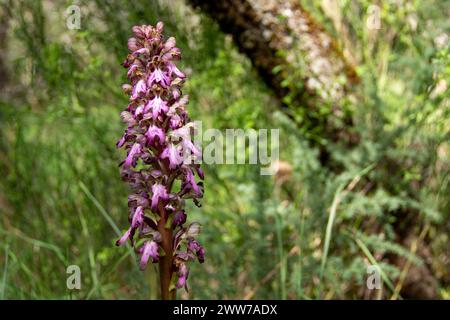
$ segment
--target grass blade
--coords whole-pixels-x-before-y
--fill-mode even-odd
[[[328,256],[332,233],[332,229],[336,215],[337,210],[338,206],[345,196],[349,192],[354,188],[361,178],[371,170],[376,164],[371,164],[362,170],[347,184],[348,180],[341,184],[339,186],[335,193],[332,204],[330,208],[330,214],[328,220],[325,234],[325,238],[320,270],[320,275],[319,296],[320,294],[323,276]]]
[[[88,189],[85,184],[81,181],[79,181],[79,185],[82,190],[100,212],[108,223],[109,223],[112,228],[116,234],[116,235],[120,237],[121,236],[121,232],[117,225],[115,224],[113,220],[107,212],[99,202],[94,196]]]

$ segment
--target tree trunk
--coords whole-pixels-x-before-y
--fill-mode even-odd
[[[315,130],[320,126],[326,131],[321,134],[331,141],[339,141],[354,144],[357,138],[351,131],[351,118],[347,116],[341,106],[342,99],[350,93],[351,86],[359,81],[352,66],[347,62],[331,36],[317,24],[301,6],[297,0],[230,0],[226,1],[188,0],[194,7],[198,7],[217,21],[222,31],[231,34],[240,51],[247,55],[264,81],[273,91],[285,107],[300,110],[303,117],[301,128]],[[325,117],[316,115],[316,111],[324,105],[328,106],[330,113]]]

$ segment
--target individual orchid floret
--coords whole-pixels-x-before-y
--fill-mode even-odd
[[[135,166],[136,164],[136,160],[142,151],[142,147],[140,144],[136,143],[135,142],[128,153],[127,157],[124,164],[124,167]]]
[[[142,79],[140,80],[139,80],[133,88],[131,97],[132,99],[136,99],[140,97],[142,94],[146,92],[147,87],[144,80]]]
[[[152,126],[149,126],[147,131],[146,134],[145,134],[147,138],[148,144],[153,145],[154,145],[157,140],[160,144],[161,144],[165,142],[165,134],[163,129],[154,125],[150,125]]]
[[[153,120],[154,120],[159,116],[161,112],[166,113],[168,110],[167,102],[163,100],[160,96],[155,96],[152,100],[148,102],[146,106],[145,111],[151,111]]]
[[[151,188],[152,192],[151,209],[156,212],[159,203],[168,199],[168,196],[167,191],[165,186],[160,184],[154,183]]]
[[[180,147],[172,144],[173,143],[169,143],[162,153],[161,156],[162,159],[168,159],[169,163],[169,167],[170,169],[174,169],[178,167],[183,161],[183,159],[180,151]]]
[[[186,282],[189,274],[189,270],[185,263],[181,263],[178,269],[177,276],[178,274],[178,280],[176,286],[177,290],[186,286]]]
[[[151,241],[147,241],[140,250],[142,254],[140,264],[141,269],[145,269],[146,266],[150,257],[152,258],[152,262],[157,262],[159,259],[159,247],[158,243],[152,240]]]
[[[169,85],[170,81],[170,76],[164,72],[160,69],[159,68],[155,68],[155,69],[150,75],[148,78],[147,83],[147,84],[150,88],[154,83],[159,84],[164,87],[166,88]],[[169,71],[171,70],[170,68]]]

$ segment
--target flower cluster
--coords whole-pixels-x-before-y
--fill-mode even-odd
[[[191,137],[194,133],[195,125],[190,120],[185,107],[188,102],[188,97],[182,95],[181,88],[186,75],[178,69],[174,62],[180,59],[180,49],[175,47],[176,41],[172,36],[165,41],[162,35],[163,23],[159,21],[156,26],[145,25],[133,27],[134,36],[128,40],[129,53],[123,65],[128,69],[127,76],[131,83],[123,85],[124,92],[130,94],[129,105],[120,115],[128,127],[116,146],[125,148],[127,152],[126,158],[121,164],[121,175],[124,181],[129,183],[133,192],[128,199],[130,227],[116,244],[121,246],[129,239],[132,245],[141,256],[140,265],[143,270],[150,259],[155,262],[168,256],[171,260],[171,273],[177,274],[176,288],[185,287],[189,271],[187,261],[198,259],[201,264],[204,260],[205,251],[195,238],[200,231],[200,225],[196,222],[184,227],[186,220],[185,199],[193,199],[194,203],[199,206],[198,201],[203,195],[203,184],[196,182],[195,175],[204,180],[204,174],[195,160],[201,155]]]

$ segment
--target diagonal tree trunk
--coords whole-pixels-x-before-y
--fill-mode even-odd
[[[318,126],[326,131],[321,134],[331,140],[353,144],[358,138],[349,131],[351,120],[341,107],[342,98],[348,97],[352,85],[359,81],[352,66],[347,62],[331,36],[323,30],[301,6],[298,1],[288,0],[230,0],[224,1],[188,0],[194,7],[198,7],[218,22],[223,32],[231,34],[240,51],[248,56],[264,81],[273,91],[285,107],[303,109],[301,113],[305,120],[300,125],[306,130],[317,130]],[[326,105],[329,109],[329,117],[317,116],[317,109]]]
[[[189,0],[191,4],[202,9],[217,21],[223,31],[232,35],[239,49],[251,58],[252,62],[264,80],[274,91],[277,96],[282,98],[288,94],[288,89],[282,85],[289,70],[274,74],[273,69],[279,66],[289,66],[296,62],[297,57],[292,54],[299,51],[305,63],[305,69],[300,71],[304,75],[305,85],[302,91],[308,94],[303,102],[311,104],[311,96],[317,96],[327,101],[339,101],[348,89],[342,84],[347,82],[338,83],[334,81],[345,74],[351,84],[358,80],[353,69],[345,60],[342,54],[337,48],[334,41],[308,14],[297,1],[273,0],[262,0],[258,1],[238,0],[219,1]],[[280,56],[282,52],[286,53]]]

